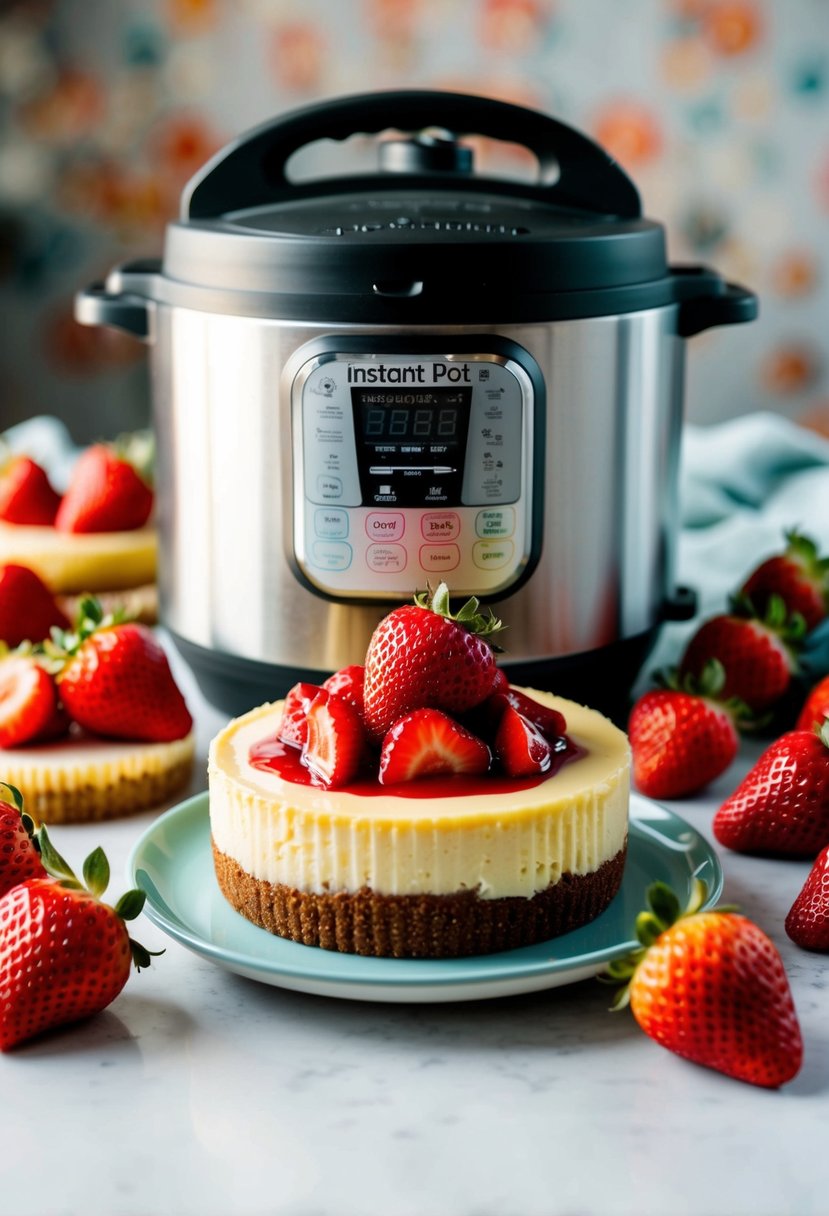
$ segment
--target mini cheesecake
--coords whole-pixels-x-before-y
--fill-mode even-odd
[[[157,554],[157,531],[150,526],[130,531],[90,533],[60,532],[52,526],[18,525],[0,521],[0,565],[15,564],[26,566],[35,571],[55,596],[70,619],[74,616],[77,596],[94,593],[107,611],[116,605],[125,605],[132,617],[151,622],[157,619],[157,599],[155,585]]]
[[[597,712],[546,693],[528,690],[526,694],[565,715],[569,750],[561,766],[541,777],[514,779],[496,776],[432,778],[386,788],[373,779],[335,790],[290,780],[261,760],[279,728],[283,704],[264,705],[231,722],[211,743],[209,762],[210,818],[216,876],[225,898],[246,918],[275,934],[308,945],[364,955],[436,958],[491,953],[545,940],[589,922],[605,909],[620,887],[627,849],[630,757],[627,736]]]
[[[73,727],[69,736],[55,742],[0,749],[0,780],[21,790],[27,810],[35,819],[49,824],[110,819],[155,807],[180,790],[189,780],[193,766],[195,739],[193,732],[176,741],[156,743],[110,740],[89,736]]]

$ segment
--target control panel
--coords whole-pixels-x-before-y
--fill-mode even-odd
[[[300,576],[319,592],[340,599],[408,599],[415,589],[446,579],[454,594],[490,595],[507,589],[524,575],[538,545],[534,459],[538,454],[539,401],[537,368],[528,353],[511,345],[510,354],[460,352],[414,355],[403,351],[319,350],[299,367],[292,380],[293,480],[293,559]]]

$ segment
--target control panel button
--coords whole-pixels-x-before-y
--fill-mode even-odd
[[[315,511],[314,520],[314,530],[317,537],[331,540],[347,538],[349,531],[349,521],[347,512],[342,510],[331,510],[322,508]]]
[[[420,549],[420,565],[423,570],[429,572],[438,572],[454,570],[460,564],[460,550],[457,544],[440,544],[438,545],[422,545]]]
[[[342,479],[335,476],[328,475],[317,477],[317,490],[319,501],[337,500],[342,498],[343,494],[343,486]]]
[[[344,571],[350,567],[352,559],[352,549],[350,544],[344,542],[330,541],[317,541],[312,545],[311,556],[313,564],[321,570],[332,571]]]
[[[513,541],[504,539],[499,541],[491,540],[480,540],[475,543],[472,550],[473,562],[480,569],[500,569],[510,564],[513,560],[514,548]]]
[[[421,531],[424,538],[434,542],[452,541],[458,538],[460,531],[460,520],[458,515],[452,512],[427,512],[421,517]]]
[[[396,573],[404,570],[407,563],[407,550],[401,545],[393,543],[389,544],[374,544],[369,546],[366,552],[366,563],[372,571],[385,573]]]
[[[488,509],[478,512],[475,523],[476,535],[482,538],[505,538],[513,535],[515,528],[515,513],[512,506],[498,509]]]
[[[373,512],[366,518],[366,533],[373,540],[396,540],[403,536],[405,529],[405,519],[403,514],[399,512]]]

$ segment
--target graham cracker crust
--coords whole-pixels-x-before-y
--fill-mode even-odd
[[[463,891],[450,895],[378,895],[366,887],[355,893],[313,894],[254,878],[230,857],[220,851],[213,842],[213,855],[218,884],[227,901],[248,920],[280,937],[324,949],[367,956],[405,958],[451,958],[492,953],[534,944],[564,934],[596,918],[609,904],[621,885],[627,848],[592,872],[584,875],[564,874],[558,882],[531,897],[480,898],[476,891]]]

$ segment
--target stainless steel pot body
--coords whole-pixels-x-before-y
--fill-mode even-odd
[[[294,478],[289,368],[306,344],[322,337],[398,338],[404,350],[414,331],[384,327],[313,325],[203,311],[160,303],[154,306],[150,332],[154,409],[159,455],[158,499],[162,562],[160,584],[163,621],[181,640],[205,651],[289,670],[329,671],[363,660],[370,634],[389,604],[342,602],[317,594],[298,579],[290,559]],[[677,306],[673,305],[622,315],[534,324],[493,326],[486,332],[518,344],[536,360],[546,387],[546,423],[539,492],[543,501],[540,555],[529,577],[495,605],[507,627],[505,664],[536,662],[593,651],[655,629],[673,592],[677,529],[677,473],[682,412],[684,341],[677,333]],[[439,352],[460,335],[476,335],[485,351],[487,334],[479,326],[416,327],[417,338]]]

